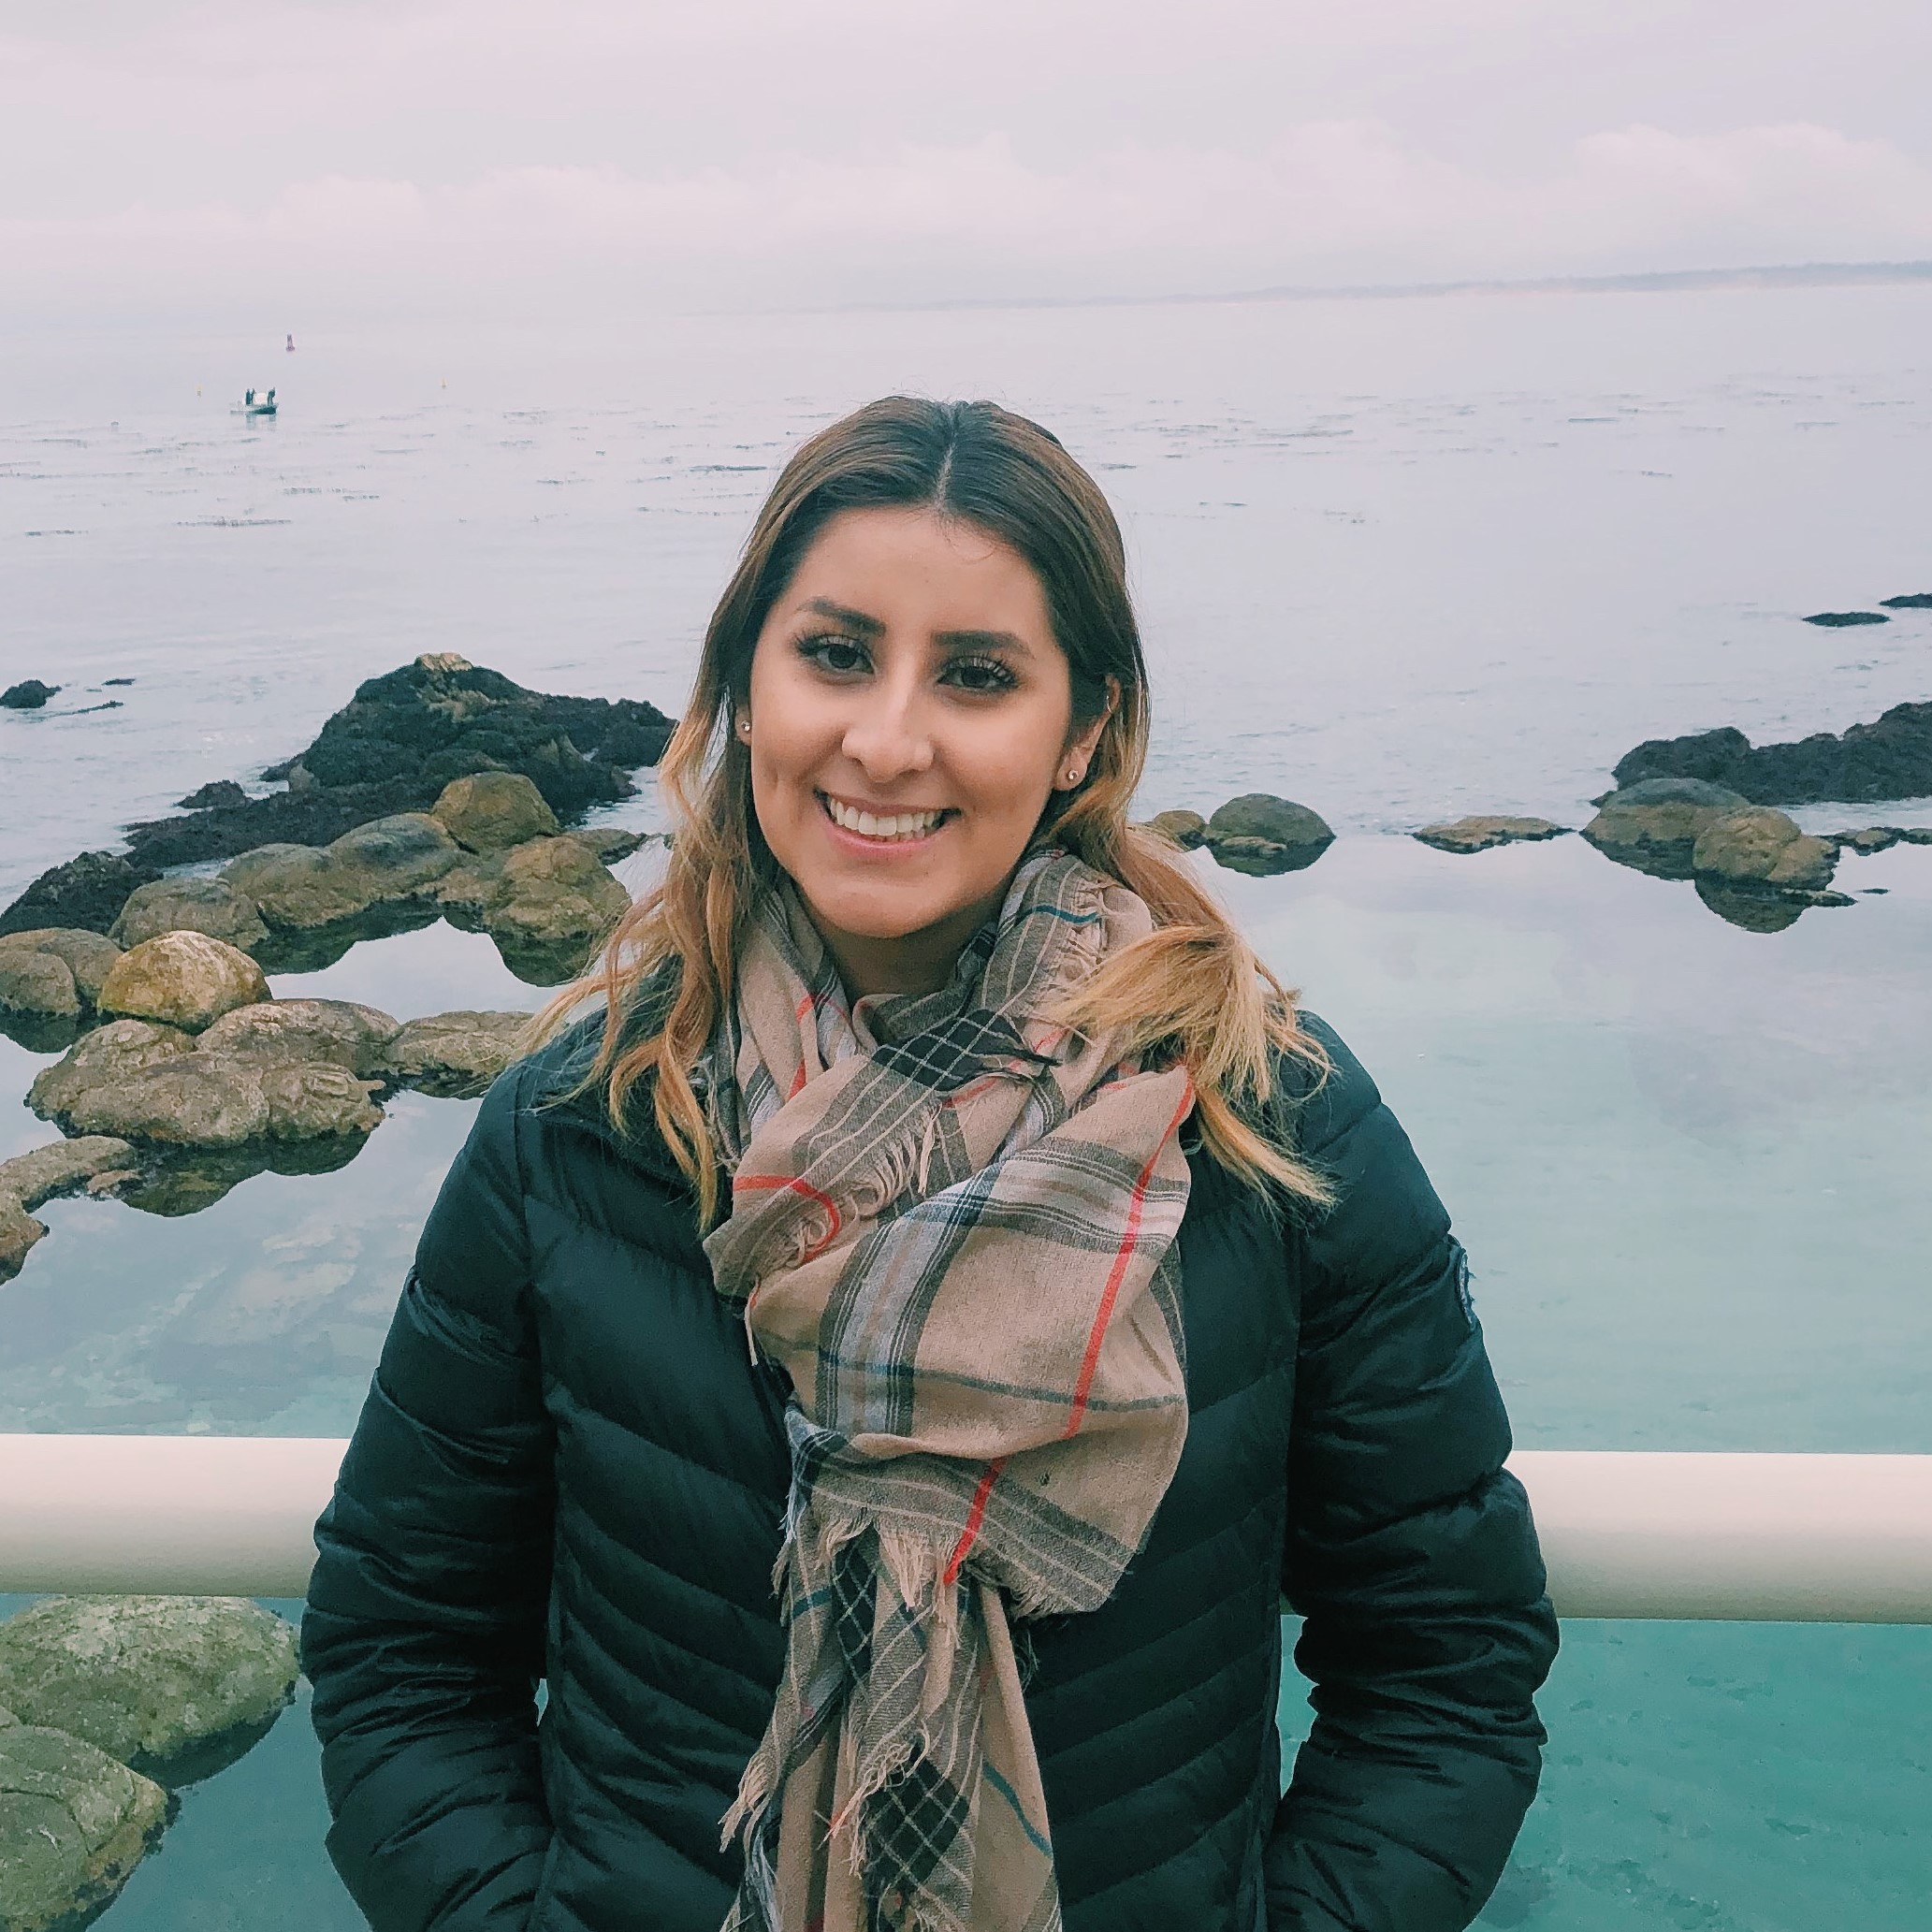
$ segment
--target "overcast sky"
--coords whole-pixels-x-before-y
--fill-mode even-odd
[[[1932,0],[323,0],[297,7],[271,0],[0,0],[0,316],[218,311],[243,294],[313,313],[429,313],[473,300],[535,312],[616,298],[692,307],[1164,292],[1932,256]]]

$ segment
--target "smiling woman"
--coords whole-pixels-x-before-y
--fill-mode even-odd
[[[1046,430],[993,406],[885,399],[821,432],[784,469],[709,627],[693,698],[661,769],[675,828],[664,882],[621,926],[601,968],[552,1008],[540,1049],[495,1086],[433,1212],[319,1541],[304,1637],[341,1874],[378,1932],[1314,1932],[1464,1927],[1492,1890],[1535,1785],[1542,1736],[1532,1701],[1555,1649],[1539,1557],[1449,1222],[1369,1079],[1331,1031],[1298,1012],[1173,849],[1126,821],[1148,741],[1147,684],[1117,524],[1092,481]],[[1283,1795],[1275,1720],[1282,1597],[1300,1612],[1319,1715]]]

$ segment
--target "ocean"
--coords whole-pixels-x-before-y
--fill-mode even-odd
[[[1099,477],[1126,530],[1155,689],[1146,811],[1268,790],[1315,807],[1341,836],[1308,871],[1252,879],[1198,862],[1281,974],[1345,1035],[1403,1121],[1471,1251],[1477,1309],[1525,1446],[1932,1452],[1932,848],[1842,858],[1836,884],[1854,901],[1761,933],[1716,918],[1689,886],[1620,869],[1576,837],[1452,857],[1407,835],[1464,811],[1535,813],[1579,827],[1620,754],[1643,738],[1733,723],[1759,741],[1833,731],[1932,691],[1932,610],[1838,631],[1800,619],[1932,588],[1932,287],[1877,287],[712,316],[533,334],[275,333],[0,339],[0,686],[33,675],[64,688],[42,712],[0,714],[0,896],[214,777],[246,779],[301,747],[362,678],[447,649],[541,689],[681,705],[709,606],[784,452],[843,408],[888,389],[995,397],[1046,422]],[[1823,1922],[1918,1932],[1932,1893],[1932,1630],[1574,1622],[1542,1707],[1552,1736],[1545,1787],[1484,1925],[1545,1932],[1805,1932]],[[360,1158],[327,1175],[256,1175],[201,1213],[167,1220],[85,1198],[40,1210],[51,1231],[0,1296],[0,1430],[346,1433],[425,1213],[473,1106],[404,1094]],[[114,1932],[349,1932],[359,1922],[327,1869],[312,1738],[293,1713],[240,1766],[187,1792],[181,1818],[101,1922]],[[274,990],[364,999],[397,1015],[539,1003],[482,937],[442,926],[374,942]],[[0,1037],[0,1158],[49,1138],[20,1100],[44,1056]],[[1932,822],[1925,801],[1798,809],[1808,830]],[[647,775],[605,818],[648,829],[660,821]],[[230,416],[242,387],[274,383],[278,420]],[[1306,1721],[1291,1675],[1284,1727]]]

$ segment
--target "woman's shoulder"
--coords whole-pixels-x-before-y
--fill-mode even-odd
[[[1301,1158],[1316,1159],[1358,1130],[1384,1104],[1376,1083],[1333,1026],[1307,1009],[1297,1009],[1296,1023],[1311,1050],[1275,1049],[1271,1064],[1271,1124]]]

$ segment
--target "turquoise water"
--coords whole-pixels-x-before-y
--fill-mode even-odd
[[[1345,1034],[1402,1118],[1472,1251],[1478,1312],[1526,1445],[1931,1452],[1932,848],[1844,860],[1838,881],[1857,902],[1758,935],[1713,918],[1688,887],[1621,871],[1576,838],[1457,858],[1416,846],[1405,831],[1458,810],[1536,810],[1577,825],[1617,755],[1642,735],[1735,721],[1757,736],[1841,725],[1932,690],[1932,612],[1853,633],[1804,627],[1801,613],[1932,587],[1925,291],[1769,296],[1310,305],[1306,309],[769,319],[556,348],[321,341],[276,372],[289,414],[270,431],[242,429],[192,384],[236,360],[230,344],[98,345],[82,421],[60,345],[20,344],[0,367],[0,671],[72,685],[41,717],[0,717],[0,893],[211,777],[242,776],[303,743],[357,677],[450,647],[545,687],[677,702],[702,617],[777,453],[845,400],[892,383],[996,392],[1053,420],[1117,497],[1133,545],[1162,718],[1145,805],[1199,806],[1257,785],[1315,805],[1344,835],[1310,871],[1255,880],[1201,865],[1280,971]],[[1547,1695],[1548,1777],[1487,1925],[1545,1932],[1799,1932],[1826,1923],[1919,1932],[1932,1894],[1932,1631],[1576,1623]],[[361,1155],[330,1175],[250,1177],[201,1213],[165,1221],[108,1201],[50,1202],[50,1235],[0,1296],[0,1429],[339,1433],[350,1425],[426,1207],[472,1109],[405,1095]],[[312,1742],[297,1712],[241,1765],[187,1794],[180,1820],[102,1923],[117,1931],[355,1926],[326,1867]],[[403,1018],[458,1006],[533,1006],[486,939],[440,927],[376,942],[275,989],[367,999]],[[17,1100],[43,1059],[0,1039],[0,1158],[47,1138]],[[1814,826],[1932,821],[1923,802],[1801,813]],[[649,787],[613,816],[654,824]]]

